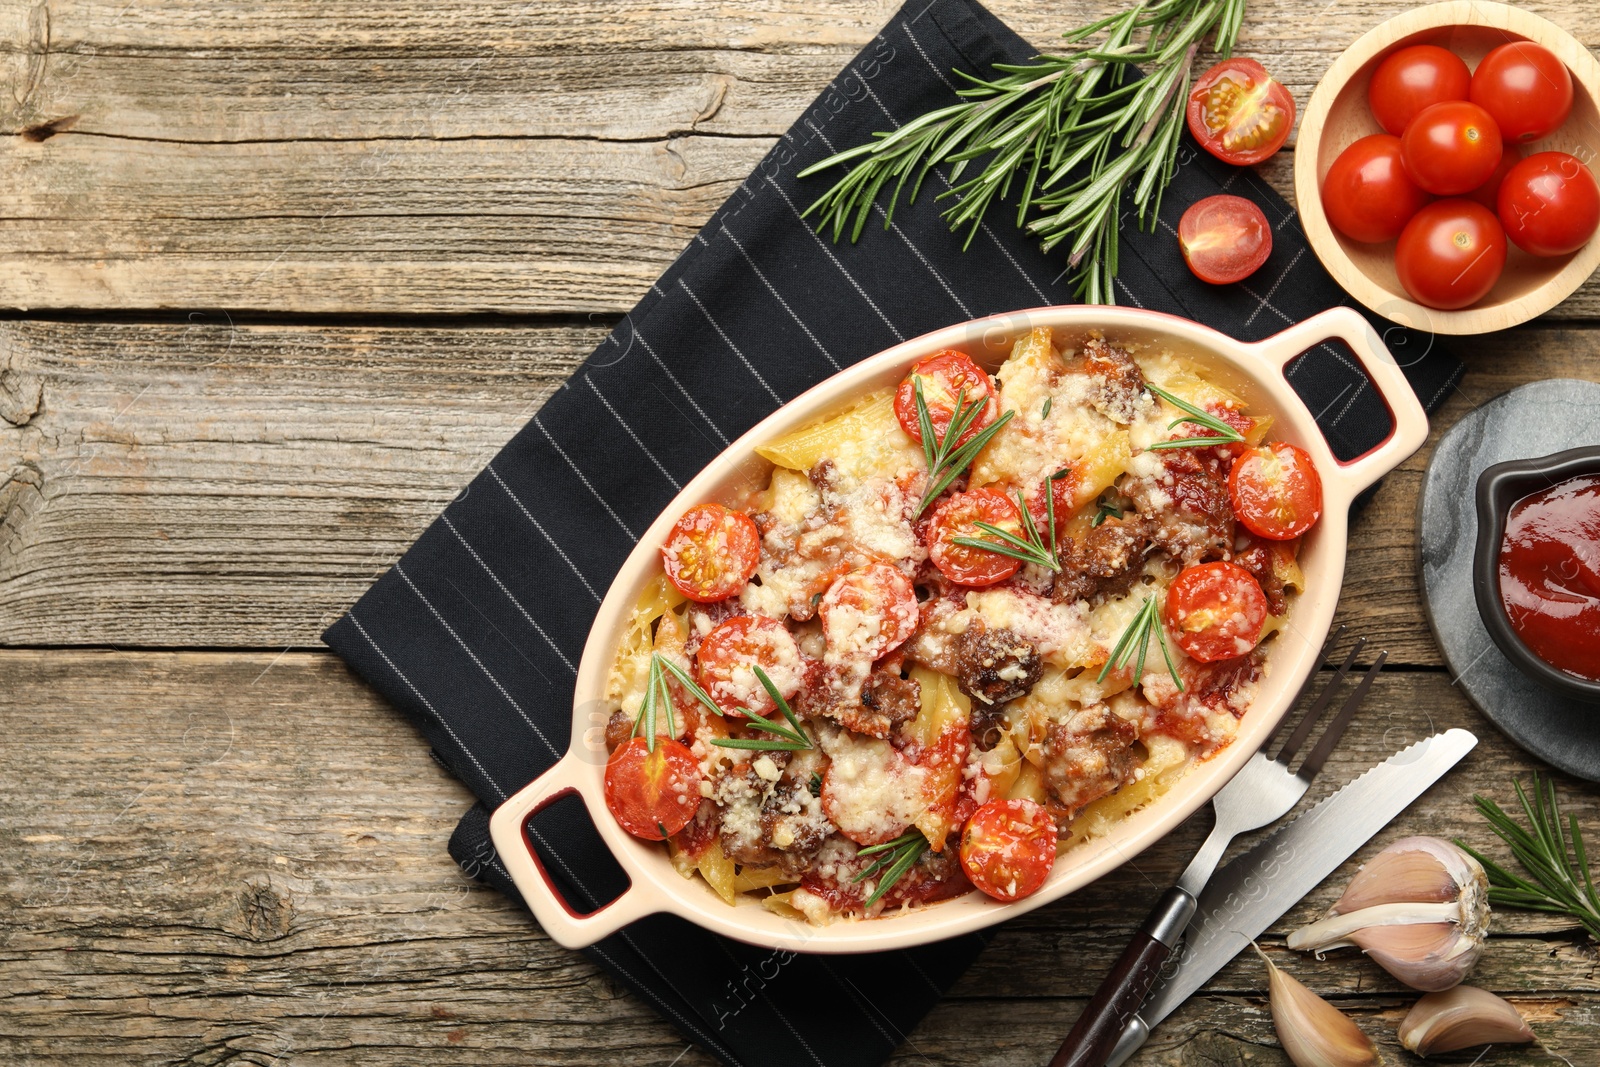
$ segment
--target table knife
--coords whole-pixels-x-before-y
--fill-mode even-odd
[[[1250,943],[1462,759],[1478,742],[1466,729],[1452,729],[1417,742],[1364,773],[1221,869],[1200,896],[1196,915],[1187,928],[1181,952],[1173,956],[1177,965],[1157,981],[1142,1010],[1127,1022],[1107,1061],[1107,1067],[1120,1067],[1147,1039],[1150,1032]]]

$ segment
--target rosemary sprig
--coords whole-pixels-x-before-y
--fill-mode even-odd
[[[852,241],[858,238],[880,193],[889,188],[885,227],[903,193],[912,204],[930,170],[950,163],[946,190],[937,197],[954,201],[942,214],[953,231],[965,228],[969,245],[992,204],[1017,192],[1017,225],[1042,238],[1046,250],[1066,243],[1077,294],[1089,303],[1115,303],[1112,282],[1117,273],[1118,229],[1124,192],[1130,188],[1140,225],[1154,227],[1163,190],[1175,173],[1192,64],[1203,39],[1212,34],[1214,51],[1228,57],[1238,35],[1247,0],[1138,0],[1127,10],[1067,32],[1067,52],[1042,55],[1029,64],[997,64],[990,80],[956,72],[967,83],[962,102],[933,110],[870,142],[833,155],[801,172],[801,178],[842,163],[853,167],[806,210],[838,240],[848,227]],[[978,173],[962,180],[969,163]],[[1138,31],[1147,31],[1143,44],[1134,41]],[[1086,43],[1104,32],[1099,44]]]
[[[776,723],[757,715],[748,708],[741,707],[736,710],[745,717],[747,726],[776,735],[776,739],[716,738],[711,743],[716,746],[736,749],[766,751],[803,751],[813,747],[797,716],[765,671],[758,665],[752,665],[751,669],[787,721],[787,726]]]
[[[1514,790],[1531,830],[1523,827],[1493,801],[1477,794],[1473,802],[1495,833],[1511,848],[1512,854],[1529,877],[1516,875],[1463,843],[1456,842],[1481,863],[1490,879],[1489,902],[1514,908],[1566,915],[1578,921],[1592,939],[1600,940],[1600,901],[1576,815],[1567,815],[1565,829],[1554,783],[1545,783],[1535,771],[1531,798],[1520,780],[1513,780]]]
[[[666,716],[669,735],[676,738],[677,732],[673,709],[673,704],[663,671],[663,666],[676,670],[675,666],[658,653],[652,653],[647,673],[646,691],[635,719],[630,738],[639,736],[642,728],[647,744],[647,751],[653,753],[657,732],[656,727],[658,710],[664,709]]]
[[[916,862],[929,846],[927,841],[920,831],[914,829],[891,841],[858,850],[857,856],[879,854],[879,859],[852,880],[854,885],[882,872],[878,885],[864,903],[864,908],[870,909]]]
[[[1048,538],[1042,537],[1019,489],[1016,494],[1017,505],[1023,521],[1025,537],[1020,537],[988,522],[978,521],[972,525],[989,536],[981,539],[963,536],[952,537],[951,544],[988,551],[1058,572],[1062,569],[1058,557],[1054,505],[1051,495],[1054,482],[1069,472],[1064,468],[1047,478],[1044,489],[1048,522]]]
[[[1096,679],[1097,683],[1103,682],[1112,669],[1122,669],[1137,651],[1137,659],[1133,674],[1135,679],[1141,678],[1152,631],[1161,650],[1170,675],[1181,693],[1184,688],[1166,643],[1157,596],[1148,595],[1139,611],[1125,629]]]
[[[987,397],[981,396],[969,406],[965,402],[965,387],[958,391],[952,415],[942,439],[936,434],[924,395],[921,376],[913,374],[913,389],[924,455],[928,471],[928,484],[916,510],[917,517],[969,466],[977,454],[1015,414],[1009,410],[962,445],[955,446],[987,404]]]
[[[1149,446],[1149,450],[1157,450],[1187,447],[1204,447],[1227,443],[1242,443],[1246,439],[1237,429],[1202,409],[1148,382],[1146,387],[1151,393],[1186,413],[1168,424],[1169,431],[1182,423],[1192,423],[1215,432],[1212,436],[1200,436],[1157,442]]]

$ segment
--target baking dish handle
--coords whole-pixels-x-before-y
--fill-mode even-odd
[[[1324,491],[1334,490],[1347,504],[1422,446],[1428,435],[1427,414],[1394,358],[1371,324],[1356,310],[1342,306],[1329,309],[1248,347],[1280,371],[1298,355],[1325,341],[1338,338],[1349,346],[1391,414],[1393,427],[1389,435],[1373,449],[1350,461],[1340,461],[1327,454],[1331,462],[1325,471]]]
[[[630,884],[618,898],[585,915],[572,908],[551,881],[542,861],[532,848],[525,828],[529,819],[550,804],[569,795],[577,794],[595,818],[595,799],[583,787],[594,780],[594,768],[570,752],[545,773],[503,803],[491,816],[490,829],[495,849],[539,924],[554,941],[569,949],[585,948],[633,922],[662,909],[647,889],[640,873],[620,850],[612,850],[628,875]]]

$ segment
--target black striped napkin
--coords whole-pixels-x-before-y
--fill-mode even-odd
[[[516,895],[488,839],[488,811],[554,763],[568,744],[575,666],[600,598],[639,534],[689,479],[757,419],[839,369],[902,340],[958,321],[1019,308],[1071,302],[1060,256],[1043,256],[1005,217],[993,216],[965,252],[941,222],[930,195],[944,189],[939,178],[884,232],[881,213],[857,245],[831,245],[798,217],[832,178],[795,179],[807,164],[955,99],[952,68],[986,74],[993,63],[1027,61],[1036,51],[972,0],[912,0],[805,112],[606,341],[381,580],[325,636],[326,642],[422,729],[437,759],[480,797],[450,842],[451,853],[471,874]],[[675,917],[638,921],[587,952],[720,1060],[737,1065],[872,1065],[885,1059],[978,953],[986,940],[976,935],[900,953],[826,958],[757,949],[714,936]],[[1309,252],[1291,209],[1249,170],[1229,169],[1188,143],[1154,235],[1125,230],[1117,300],[1198,320],[1252,341],[1347,299]],[[1254,199],[1275,223],[1275,253],[1245,284],[1218,288],[1199,283],[1183,266],[1171,229],[1186,205],[1224,189]],[[1390,424],[1385,406],[1348,357],[1329,344],[1303,356],[1289,372],[1339,454],[1353,457],[1382,440]],[[587,910],[613,898],[626,882],[576,801],[569,798],[536,819],[536,840],[572,902]],[[1405,372],[1431,409],[1460,374],[1454,359],[1382,322],[1391,345],[1412,353]]]

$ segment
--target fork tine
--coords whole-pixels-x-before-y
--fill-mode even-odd
[[[1316,700],[1299,721],[1291,734],[1285,741],[1275,759],[1286,766],[1304,742],[1318,719],[1330,704],[1337,689],[1349,671],[1366,642],[1366,636],[1357,638],[1335,675],[1322,690]]]
[[[1387,652],[1381,650],[1373,663],[1305,760],[1297,774],[1308,782],[1318,774],[1356,712],[1386,662]]]
[[[1347,628],[1342,622],[1327,637],[1318,655],[1317,662],[1318,666],[1309,673],[1302,686],[1288,706],[1291,710],[1309,695],[1319,676],[1321,666],[1326,663],[1331,650],[1342,636]],[[1287,712],[1274,726],[1261,743],[1261,749],[1265,750],[1283,729],[1288,719]]]

